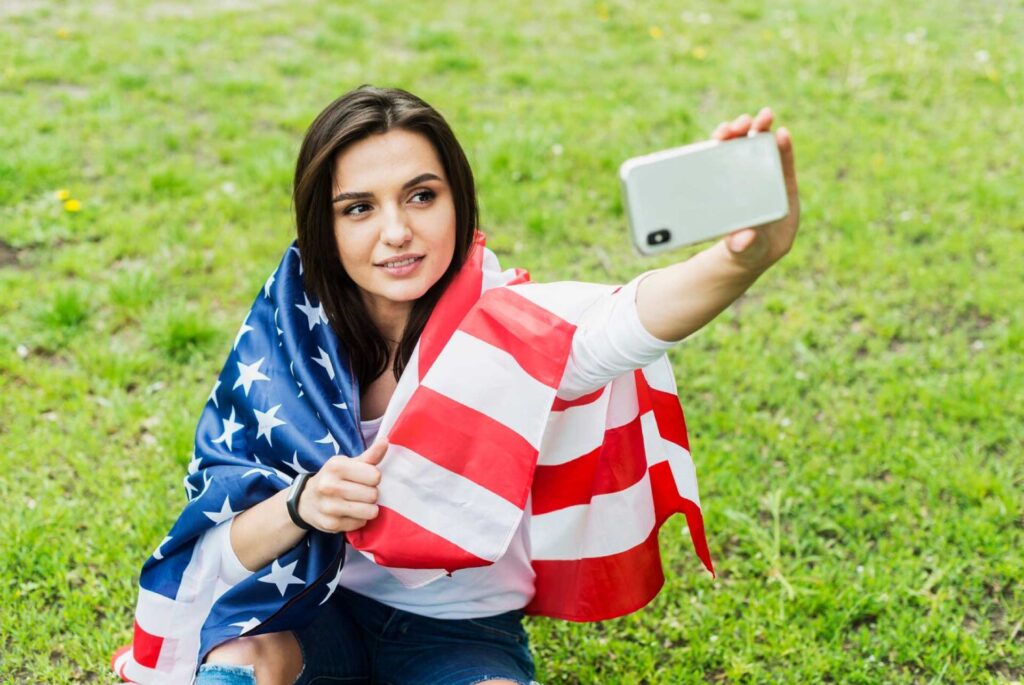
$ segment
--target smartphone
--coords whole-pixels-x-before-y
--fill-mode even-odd
[[[707,141],[627,159],[619,168],[623,191],[624,205],[634,246],[642,255],[651,255],[786,217],[789,209],[781,162],[774,133],[763,132],[748,136],[722,141]]]

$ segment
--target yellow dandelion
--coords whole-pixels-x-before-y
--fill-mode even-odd
[[[696,59],[701,61],[706,59],[708,54],[707,48],[703,46],[697,46],[693,48],[691,55]]]
[[[994,83],[998,83],[1000,78],[998,70],[993,67],[989,67],[985,73],[987,79]]]
[[[67,28],[61,27],[56,30],[55,34],[58,38],[65,39],[69,38],[70,32]]]
[[[598,5],[596,12],[598,20],[603,22],[607,22],[610,17],[610,13],[607,5],[602,3]]]
[[[761,32],[761,37],[765,42],[770,41],[774,39],[774,32],[770,30],[766,29]]]
[[[656,40],[663,38],[663,32],[661,28],[655,25],[649,26],[648,32],[651,37]]]
[[[64,201],[70,198],[70,192],[66,189],[59,189],[54,193],[56,200]]]
[[[877,153],[872,157],[871,162],[872,166],[875,171],[878,171],[884,168],[886,160],[883,154]]]
[[[72,198],[64,201],[64,207],[65,211],[73,213],[81,211],[81,204],[79,200]]]

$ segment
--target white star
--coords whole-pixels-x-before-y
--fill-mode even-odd
[[[266,281],[264,287],[264,292],[265,298],[270,299],[270,286],[275,282],[276,268],[273,274],[272,272]]]
[[[347,403],[342,402],[344,403],[334,404],[332,405],[341,410],[348,410]]]
[[[335,371],[326,351],[318,346],[318,350],[320,353],[320,358],[310,357],[313,361],[324,368],[327,372],[330,380],[334,380],[335,376]]]
[[[301,257],[300,253],[297,247],[292,246],[294,247],[290,247],[290,251],[295,252],[297,256]],[[303,275],[303,269],[301,260],[300,258],[298,262],[299,270],[299,275]]]
[[[299,463],[297,455],[297,451],[293,451],[293,459],[289,464],[293,469],[297,473],[310,473],[312,472],[306,469]]]
[[[306,582],[296,577],[291,573],[298,564],[298,559],[283,568],[276,558],[273,563],[271,572],[264,576],[257,579],[261,582],[270,583],[276,585],[283,598],[286,593],[287,587],[291,584],[298,584],[302,585]]]
[[[237,350],[237,347],[242,337],[248,332],[249,332],[255,329],[247,324],[248,319],[251,312],[246,317],[244,321],[237,334],[234,344],[233,349]]]
[[[247,396],[254,381],[270,381],[269,377],[261,373],[259,368],[266,357],[262,357],[254,363],[247,365],[241,362],[237,362],[239,372],[239,376],[232,389],[243,386],[245,395]]]
[[[326,597],[318,604],[322,605],[328,601],[335,591],[339,583],[340,582],[343,564],[339,564],[339,567],[335,576],[327,585],[328,591]]]
[[[219,409],[219,404],[216,393],[222,383],[219,379],[217,379],[208,399],[214,403],[215,407]]]
[[[228,451],[233,450],[233,444],[232,437],[235,432],[244,428],[244,424],[235,422],[235,408],[232,406],[230,418],[226,419],[221,419],[224,426],[224,431],[221,436],[213,440],[213,443],[222,443],[226,442]]]
[[[258,430],[256,440],[262,437],[266,437],[269,445],[272,446],[272,429],[278,426],[287,425],[287,422],[277,418],[275,414],[283,406],[279,404],[264,412],[253,409],[258,422]]]
[[[233,511],[230,506],[229,498],[226,496],[224,502],[219,512],[214,512],[204,511],[203,513],[212,520],[215,524],[219,524],[230,519],[241,511]]]
[[[172,539],[172,536],[166,536],[157,547],[152,555],[155,559],[160,560],[164,559],[161,549],[162,546]]]
[[[328,430],[326,434],[323,438],[315,441],[316,443],[321,444],[332,444],[335,454],[337,454],[339,449],[339,445],[331,433]]]
[[[311,331],[317,323],[327,322],[321,305],[312,306],[305,291],[303,294],[305,305],[301,304],[294,305],[301,310],[306,315],[309,328]]]
[[[255,628],[261,624],[261,622],[257,617],[253,617],[247,621],[230,624],[233,627],[239,627],[240,629],[239,635],[243,634]]]
[[[270,470],[255,468],[253,468],[242,474],[242,478],[255,474],[264,476],[268,478],[272,477],[274,474]]]
[[[198,469],[202,459],[198,457],[193,450],[192,457],[187,467],[189,475],[196,473]]]
[[[190,503],[194,498],[192,493],[198,491],[198,488],[191,484],[189,477],[190,476],[186,476],[183,480],[183,484],[186,490],[186,494]]]

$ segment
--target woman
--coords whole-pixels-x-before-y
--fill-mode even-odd
[[[524,272],[498,272],[479,235],[472,173],[457,141],[439,113],[407,91],[361,87],[331,103],[310,126],[299,154],[294,188],[298,242],[269,280],[241,331],[197,431],[197,451],[186,482],[191,504],[143,570],[134,651],[114,658],[118,673],[139,682],[168,682],[199,667],[197,683],[381,682],[386,683],[530,683],[535,673],[521,621],[524,611],[573,618],[602,617],[599,610],[537,608],[540,594],[555,594],[537,548],[549,544],[524,523],[565,479],[543,492],[544,456],[534,472],[538,452],[550,454],[566,441],[552,438],[551,412],[601,399],[602,422],[625,392],[639,426],[644,398],[667,394],[646,384],[666,349],[709,322],[790,249],[799,213],[791,142],[785,130],[777,132],[792,212],[778,223],[739,231],[683,263],[644,274],[622,287],[526,288]],[[521,435],[498,427],[501,439],[482,438],[476,428],[460,432],[458,421],[476,421],[472,411],[438,429],[429,417],[493,402],[476,413],[502,414],[494,399],[510,382],[519,384],[511,394],[542,398],[509,415],[507,424],[522,423]],[[414,530],[398,512],[413,509],[417,500],[426,520],[458,500],[467,531],[485,519],[475,555],[428,530]],[[407,471],[423,458],[408,446],[420,440],[419,454],[442,445],[440,460],[471,452],[443,481],[430,481],[436,471]],[[713,137],[722,140],[770,129],[771,112],[720,124]],[[299,397],[273,403],[271,378],[286,365]],[[515,490],[478,506],[476,488],[500,469],[490,488]],[[658,590],[660,566],[632,604],[614,615],[638,608]],[[530,373],[514,381],[502,380],[509,356]],[[672,510],[686,513],[700,534],[694,494]],[[655,434],[677,404],[671,379],[673,408],[654,409]],[[510,501],[519,502],[496,527],[488,518]],[[495,343],[475,362],[478,338]],[[179,668],[170,653],[199,655]],[[253,592],[268,591],[275,602],[269,610]],[[312,587],[327,588],[323,600],[312,605]],[[312,441],[335,456],[313,458]],[[601,424],[596,442],[607,444],[607,426]],[[525,454],[511,454],[522,435]]]

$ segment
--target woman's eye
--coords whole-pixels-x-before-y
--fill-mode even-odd
[[[358,203],[348,207],[344,213],[347,215],[359,215],[366,212],[364,211],[356,211],[361,208],[367,211],[369,206],[364,203]]]
[[[421,203],[430,201],[435,197],[435,193],[431,190],[427,189],[418,191],[412,196],[414,199],[418,197],[422,197]]]

